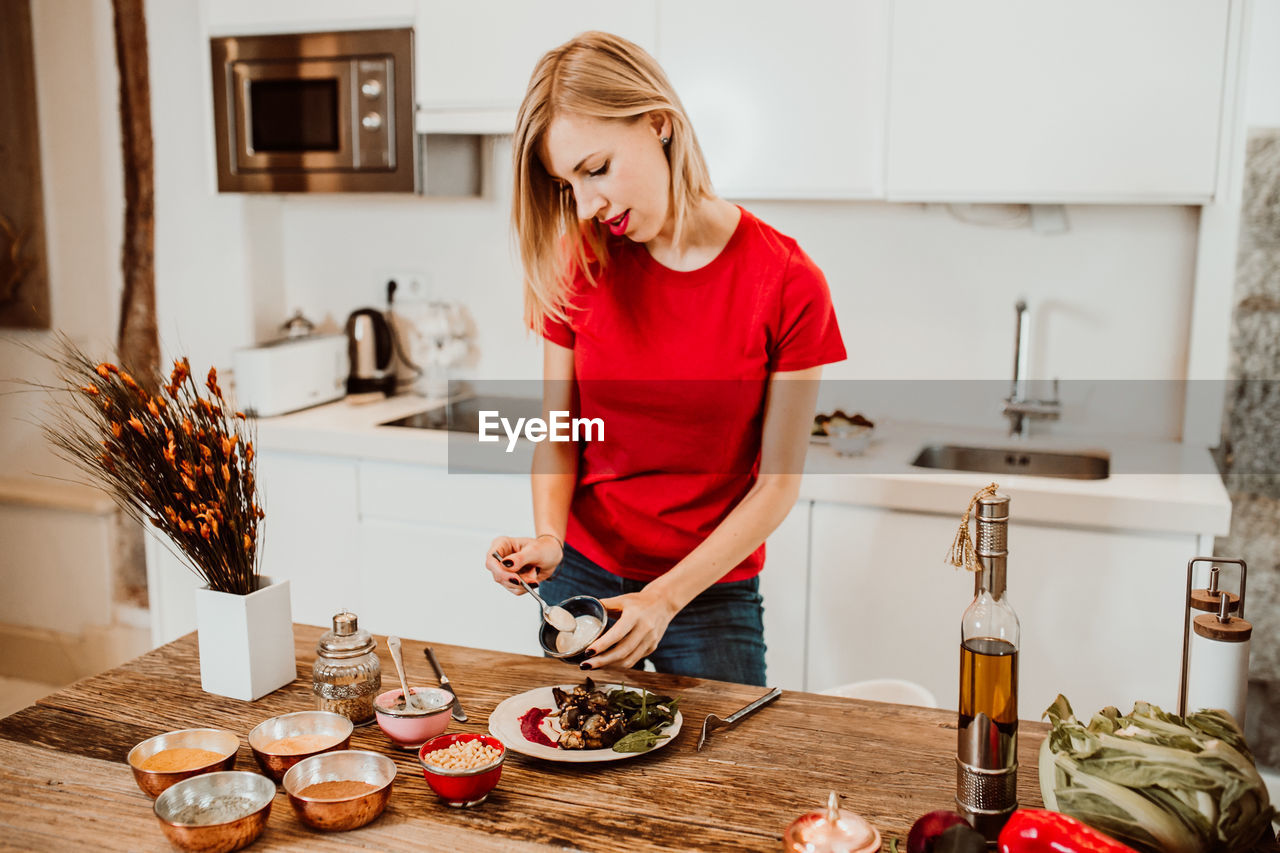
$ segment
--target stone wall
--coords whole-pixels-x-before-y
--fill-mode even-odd
[[[1215,554],[1245,559],[1249,569],[1244,616],[1253,624],[1246,734],[1260,765],[1280,768],[1280,129],[1253,130],[1248,141],[1240,240],[1234,296],[1231,379],[1235,380],[1227,396],[1220,461],[1233,508],[1230,535],[1217,539]]]

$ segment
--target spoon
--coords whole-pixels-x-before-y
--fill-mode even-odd
[[[577,622],[574,616],[562,607],[548,605],[520,575],[516,573],[515,577],[524,590],[535,599],[541,608],[544,620],[555,629],[562,632],[570,632],[575,630]],[[501,562],[502,558],[495,552],[491,555]]]
[[[410,692],[407,683],[403,664],[400,637],[390,635],[386,641],[398,674],[406,704],[406,708],[423,712],[427,711],[422,698]]]
[[[521,578],[517,575],[520,584],[538,603],[541,607],[544,620],[554,628],[562,632],[571,632],[575,630],[577,622],[574,616],[562,607],[549,605]]]

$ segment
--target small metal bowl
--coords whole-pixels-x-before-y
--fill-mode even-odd
[[[275,785],[263,775],[245,771],[228,771],[211,773],[183,780],[173,785],[157,798],[154,805],[154,812],[166,837],[176,847],[185,851],[200,851],[204,853],[224,853],[240,849],[252,843],[262,832],[267,822],[276,791]],[[203,823],[201,816],[213,817],[211,810],[223,798],[235,798],[244,800],[244,809],[236,809],[236,817]]]
[[[139,789],[154,799],[173,784],[194,776],[233,769],[240,742],[239,737],[232,732],[218,729],[206,728],[173,731],[150,738],[138,744],[129,751],[127,759]],[[163,751],[177,748],[201,749],[216,753],[222,757],[201,766],[179,771],[166,771],[144,770],[140,765],[153,756]]]
[[[395,762],[385,756],[370,751],[348,750],[317,755],[298,763],[284,775],[283,786],[293,808],[302,822],[312,828],[328,831],[346,831],[368,824],[382,814],[390,797],[397,770]],[[301,792],[310,786],[329,781],[350,781],[365,782],[375,786],[372,791],[343,798],[321,798],[302,796]]]
[[[543,620],[539,633],[539,642],[546,656],[562,660],[572,664],[578,664],[586,659],[585,652],[587,647],[608,628],[607,614],[604,606],[598,598],[580,594],[564,600],[558,604],[576,618],[581,615],[592,615],[601,621],[601,630],[580,649],[567,653],[558,652],[555,640],[560,632]]]
[[[280,782],[289,769],[306,758],[323,753],[347,749],[354,727],[350,719],[340,714],[323,711],[302,711],[274,717],[262,722],[251,731],[248,738],[249,744],[256,761],[266,775],[276,782]],[[266,747],[283,738],[322,736],[328,745],[318,749],[295,753],[268,752]]]

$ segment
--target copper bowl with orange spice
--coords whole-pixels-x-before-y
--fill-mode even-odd
[[[251,750],[262,771],[278,784],[290,768],[305,759],[318,754],[347,749],[354,727],[350,719],[343,715],[325,711],[301,711],[271,718],[256,726],[250,733],[248,739]]]
[[[328,831],[346,831],[365,825],[380,816],[388,804],[397,770],[395,762],[387,757],[370,751],[347,750],[317,755],[299,762],[286,773],[282,784],[291,804],[303,824],[316,829]]]
[[[129,751],[127,759],[139,788],[153,799],[179,781],[201,774],[232,770],[240,743],[239,737],[232,732],[218,729],[205,728],[173,731],[153,737],[138,744]]]

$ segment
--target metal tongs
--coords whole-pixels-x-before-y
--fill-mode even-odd
[[[714,714],[710,714],[705,718],[696,750],[701,751],[708,738],[710,732],[716,729],[733,726],[744,718],[782,695],[782,689],[775,687],[763,696],[723,719]]]

